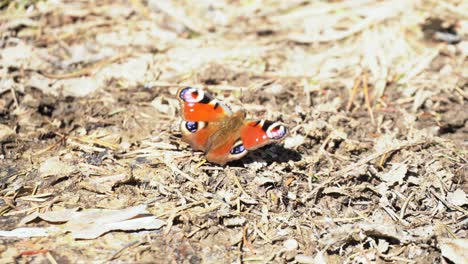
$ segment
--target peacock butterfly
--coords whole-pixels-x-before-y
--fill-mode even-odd
[[[193,149],[204,151],[207,160],[211,162],[223,165],[230,161],[239,159],[246,155],[248,151],[256,149],[268,144],[282,140],[287,135],[287,127],[280,123],[266,120],[254,120],[246,119],[246,113],[241,110],[233,113],[229,108],[203,90],[198,88],[190,87],[185,87],[178,90],[177,97],[181,104],[181,108],[182,116],[184,120],[181,124],[181,129],[184,141],[190,144]]]

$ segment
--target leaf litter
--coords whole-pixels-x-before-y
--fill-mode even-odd
[[[467,213],[467,153],[468,113],[464,111],[468,99],[467,34],[466,2],[460,1],[236,1],[136,1],[67,2],[57,1],[7,1],[1,5],[0,98],[0,262],[70,262],[83,261],[181,263],[368,263],[373,262],[406,263],[466,263]],[[283,121],[290,129],[289,137],[280,145],[266,147],[224,167],[206,163],[202,155],[181,142],[178,127],[180,110],[175,95],[178,88],[187,85],[204,86],[225,103],[236,108],[245,108],[251,118],[264,118]]]

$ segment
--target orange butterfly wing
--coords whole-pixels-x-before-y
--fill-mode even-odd
[[[240,135],[244,146],[247,150],[253,150],[261,147],[276,141],[280,141],[286,136],[287,132],[287,127],[278,122],[274,122],[266,120],[260,120],[256,121],[250,120],[245,122],[240,131]]]
[[[236,160],[241,158],[247,154],[247,150],[243,146],[241,141],[232,136],[230,136],[223,141],[223,143],[210,149],[206,154],[206,159],[210,161],[221,165],[225,165],[228,161]]]
[[[248,150],[256,149],[273,142],[283,139],[287,133],[287,128],[282,124],[265,120],[256,121],[252,120],[244,121],[245,116],[244,112],[240,111],[233,114],[230,109],[201,89],[189,87],[186,87],[179,90],[177,94],[179,100],[181,104],[183,121],[181,125],[183,140],[189,143],[194,149],[205,151],[207,160],[218,164],[223,165],[230,161],[239,159],[246,155]]]
[[[190,87],[185,87],[178,90],[177,95],[181,105],[182,112],[182,116],[184,120],[181,124],[181,129],[184,141],[190,144],[194,149],[198,150],[207,151],[207,144],[210,137],[217,131],[217,126],[213,124],[231,115],[231,110],[209,94],[204,92],[202,89]]]
[[[244,147],[240,138],[240,129],[243,125],[244,121],[244,116],[243,112],[238,112],[233,115],[226,118],[218,122],[205,122],[201,121],[197,122],[191,121],[183,121],[181,127],[184,141],[188,142],[194,149],[201,150],[206,153],[206,159],[211,162],[223,165],[232,160],[240,159],[247,154],[247,150]]]
[[[189,121],[204,121],[208,122],[217,121],[223,118],[232,114],[230,109],[221,103],[216,99],[209,94],[204,92],[202,89],[190,87],[180,88],[177,95],[182,107],[182,113],[184,120]]]
[[[211,127],[207,127],[208,123],[200,121],[201,122],[187,121],[183,121],[181,124],[181,129],[184,141],[190,144],[193,149],[197,150],[206,151],[207,143],[209,139],[216,131]]]

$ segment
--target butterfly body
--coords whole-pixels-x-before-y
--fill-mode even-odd
[[[253,150],[275,141],[278,141],[284,138],[287,132],[287,128],[280,123],[263,120],[250,120],[246,119],[246,113],[242,110],[232,113],[230,109],[214,98],[200,89],[189,87],[178,90],[178,98],[181,103],[182,111],[182,115],[184,120],[181,124],[181,129],[184,141],[188,143],[196,150],[200,150],[205,152],[208,161],[223,165],[230,161],[239,159],[246,155],[248,150]]]

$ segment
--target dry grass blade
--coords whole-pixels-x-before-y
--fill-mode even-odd
[[[251,252],[254,254],[255,254],[254,248],[253,247],[249,240],[248,241],[247,234],[248,231],[247,228],[246,224],[243,228],[242,240],[244,245],[247,246],[247,247],[250,251]]]
[[[361,84],[362,80],[362,75],[357,75],[359,76],[355,78],[353,87],[346,107],[346,111],[349,112],[351,109],[355,96],[357,93]]]
[[[370,100],[368,85],[368,74],[365,72],[363,75],[362,82],[365,99],[366,106],[368,110],[372,125],[375,125],[375,121]]]
[[[132,53],[124,53],[112,57],[107,59],[102,60],[87,67],[73,72],[60,74],[54,74],[45,72],[41,72],[41,74],[48,78],[55,79],[67,79],[79,77],[93,74],[96,71],[105,66],[123,59],[128,57]]]

